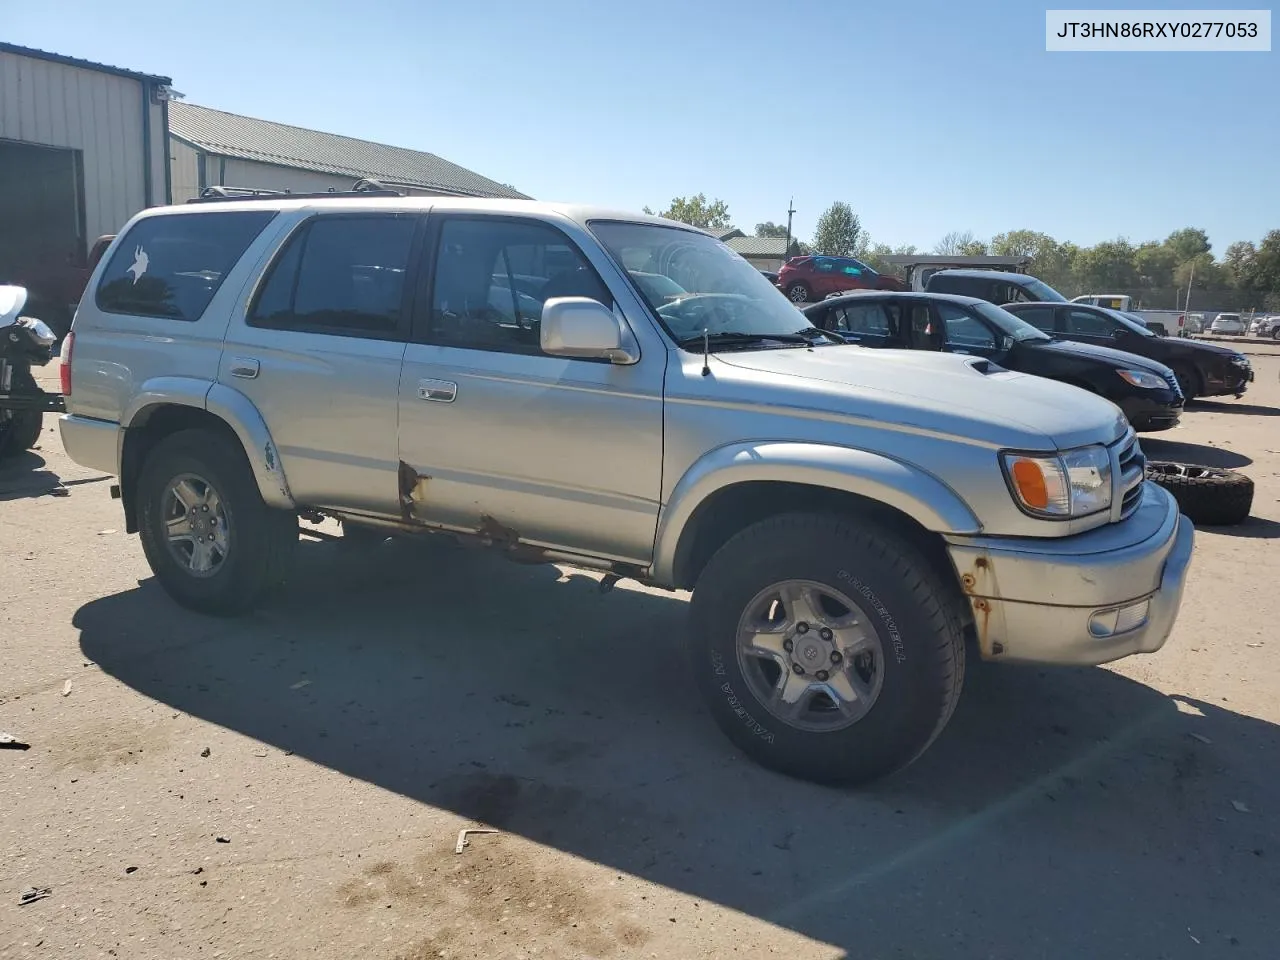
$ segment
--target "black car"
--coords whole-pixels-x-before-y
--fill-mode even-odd
[[[1135,430],[1151,432],[1171,428],[1178,423],[1184,400],[1172,370],[1160,363],[1114,349],[1054,339],[1005,310],[981,299],[940,294],[860,291],[814,303],[802,311],[812,324],[862,346],[950,351],[983,357],[1007,369],[1057,380],[1097,393],[1120,407]]]
[[[1242,354],[1222,346],[1181,338],[1162,337],[1120,312],[1081,304],[1050,302],[1033,303],[1021,302],[1005,304],[1004,309],[1057,339],[1108,346],[1160,362],[1173,370],[1186,399],[1220,395],[1242,396],[1254,375],[1249,360]]]

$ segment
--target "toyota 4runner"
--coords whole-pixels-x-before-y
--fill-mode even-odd
[[[284,576],[303,518],[336,517],[349,531],[434,532],[474,539],[519,559],[570,564],[664,588],[690,590],[692,668],[716,721],[744,753],[777,770],[825,782],[865,782],[912,762],[946,726],[962,687],[967,639],[984,659],[1028,663],[1095,664],[1162,647],[1176,619],[1194,532],[1164,489],[1145,481],[1141,449],[1116,406],[1075,387],[1008,371],[972,355],[864,349],[814,328],[756,269],[706,233],[658,218],[531,202],[351,195],[209,202],[146,211],[130,221],[95,270],[63,350],[64,444],[74,461],[116,475],[128,532],[136,532],[157,579],[180,604],[209,613],[230,614],[257,604]]]

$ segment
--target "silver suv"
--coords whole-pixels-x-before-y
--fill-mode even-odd
[[[949,720],[962,686],[967,638],[985,659],[1091,665],[1162,647],[1177,616],[1194,534],[1166,491],[1145,481],[1142,452],[1117,407],[1084,391],[961,355],[862,349],[815,330],[766,278],[722,243],[697,229],[651,217],[531,202],[355,197],[251,199],[148,210],[129,223],[94,272],[64,351],[70,388],[61,436],[74,461],[117,475],[128,531],[138,533],[154,575],[180,604],[227,615],[257,604],[285,576],[301,516],[338,518],[347,530],[444,533],[477,540],[518,559],[571,564],[661,587],[691,590],[691,653],[696,678],[718,723],[742,751],[776,770],[824,782],[864,782],[904,766],[924,751]]]

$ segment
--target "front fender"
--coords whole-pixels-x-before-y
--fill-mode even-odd
[[[164,406],[186,406],[207,411],[226,423],[240,440],[263,499],[270,506],[283,509],[294,509],[294,504],[280,460],[266,424],[257,408],[245,395],[225,385],[195,378],[175,377],[158,377],[145,382],[129,403],[121,418],[122,427],[129,428],[143,426],[152,412]],[[124,464],[123,449],[127,430],[121,430],[117,463]]]
[[[919,468],[881,454],[824,444],[787,442],[744,442],[715,449],[697,460],[680,479],[661,512],[656,537],[652,578],[659,583],[674,583],[676,558],[681,538],[698,507],[718,491],[737,483],[766,481],[802,484],[855,494],[900,510],[929,531],[959,534],[981,532],[981,524],[960,496],[941,480]]]

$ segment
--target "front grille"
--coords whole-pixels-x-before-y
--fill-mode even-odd
[[[1170,371],[1164,374],[1164,378],[1177,398],[1179,402],[1185,402],[1185,397],[1175,375]]]
[[[1120,441],[1117,462],[1119,478],[1118,490],[1121,498],[1121,519],[1126,518],[1136,510],[1141,500],[1145,475],[1146,461],[1135,434],[1131,432]]]

